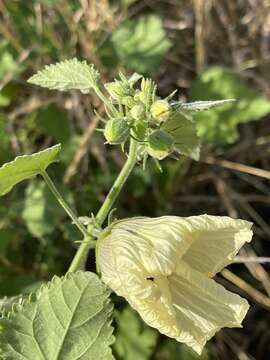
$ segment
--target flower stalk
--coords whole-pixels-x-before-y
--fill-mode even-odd
[[[137,150],[138,146],[137,142],[133,139],[131,139],[130,142],[129,152],[127,160],[111,188],[105,200],[97,214],[95,219],[97,224],[100,226],[102,226],[112,207],[125,183],[133,169],[136,163],[137,155]],[[87,233],[84,240],[77,251],[69,268],[67,272],[74,272],[81,268],[81,267],[84,262],[90,247],[90,243],[89,240],[93,239],[93,233],[94,227],[91,223],[87,229]]]

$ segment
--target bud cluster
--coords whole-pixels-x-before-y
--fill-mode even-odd
[[[167,99],[161,99],[156,95],[157,87],[153,80],[144,78],[138,74],[133,74],[130,78],[126,78],[124,75],[120,74],[120,80],[113,81],[104,85],[110,96],[110,99],[117,112],[111,115],[105,126],[104,133],[107,142],[112,145],[123,144],[131,137],[139,142],[141,150],[140,154],[144,156],[150,156],[158,160],[162,160],[174,151],[174,136],[162,128],[163,124],[169,120],[173,113],[173,108]],[[141,84],[135,88],[134,86],[141,78]]]

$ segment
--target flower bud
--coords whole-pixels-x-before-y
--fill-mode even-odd
[[[138,104],[132,107],[132,109],[130,111],[131,116],[136,120],[139,120],[143,118],[145,114],[145,106],[141,103],[142,104]]]
[[[108,92],[113,99],[117,100],[126,96],[128,96],[131,94],[131,90],[132,90],[128,84],[124,84],[123,82],[119,81],[116,81],[105,84],[105,87]]]
[[[125,119],[121,118],[113,118],[115,119],[110,119],[105,126],[104,135],[108,143],[114,145],[123,143],[127,140],[129,133],[129,127]]]
[[[173,149],[173,137],[168,133],[161,130],[155,130],[149,135],[148,140],[147,151],[149,155],[159,160],[163,159],[171,153]]]
[[[167,120],[169,118],[171,111],[171,109],[169,103],[165,100],[156,100],[152,105],[150,109],[151,114],[153,118],[159,122],[163,122]]]
[[[137,104],[137,103],[134,99],[134,97],[129,95],[130,96],[126,96],[122,98],[122,104],[128,106],[126,107],[131,108]]]

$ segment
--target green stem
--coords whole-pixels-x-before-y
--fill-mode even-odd
[[[73,222],[78,228],[81,231],[85,238],[88,237],[88,231],[78,219],[74,212],[73,211],[66,202],[65,200],[59,192],[51,179],[46,171],[42,171],[41,175],[50,189],[53,194],[59,203],[63,208],[72,220]]]
[[[121,171],[115,181],[111,189],[96,216],[96,221],[101,227],[110,211],[122,188],[134,167],[136,163],[137,151],[137,142],[131,138],[128,158]],[[73,260],[69,268],[68,272],[75,272],[80,268],[86,257],[89,249],[89,242],[85,241],[81,245],[77,251]],[[88,226],[88,239],[91,235],[93,230],[93,225]]]

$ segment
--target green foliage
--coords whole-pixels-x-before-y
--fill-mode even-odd
[[[22,217],[24,220],[30,233],[34,236],[40,238],[53,232],[65,218],[66,214],[56,200],[47,186],[43,181],[37,180],[29,184],[26,190],[26,197],[24,202],[24,206],[22,214]],[[73,198],[72,193],[65,191],[61,191],[69,204],[73,205],[74,201]]]
[[[199,135],[203,137],[205,141],[222,144],[234,143],[239,138],[238,128],[238,124],[258,119],[267,114],[270,110],[270,101],[265,97],[242,83],[240,77],[231,71],[221,67],[213,67],[206,70],[195,79],[191,87],[191,97],[193,100],[226,99],[235,98],[236,102],[225,104],[215,109],[205,112],[195,114],[195,118],[197,125]]]
[[[89,65],[84,61],[80,62],[75,58],[73,59],[67,60],[51,65],[46,66],[45,68],[34,75],[28,80],[29,83],[43,87],[63,91],[69,91],[67,90],[77,89],[84,93],[88,93],[91,88],[97,87],[97,83],[99,78],[99,73],[95,69],[93,65]]]
[[[127,20],[120,25],[113,33],[111,39],[115,53],[116,53],[120,62],[125,65],[141,73],[151,73],[159,67],[165,56],[171,44],[167,37],[162,25],[162,21],[160,17],[155,15],[148,15],[146,16],[141,16],[135,19]]]
[[[166,131],[172,135],[174,139],[174,147],[179,153],[197,160],[199,159],[200,149],[200,145],[199,138],[197,135],[196,126],[188,117],[181,113],[176,113],[166,122],[162,126],[162,130]]]
[[[69,141],[71,136],[71,131],[69,125],[67,114],[65,111],[61,110],[54,105],[50,105],[39,109],[35,114],[35,124],[38,128],[42,129],[45,133],[51,137],[57,142],[62,144],[62,145]]]
[[[198,101],[186,103],[179,103],[180,110],[181,109],[191,111],[203,111],[211,109],[211,108],[235,101],[235,99],[226,99],[228,100],[224,100],[204,101]]]
[[[52,147],[31,155],[25,155],[16,157],[14,161],[4,164],[0,169],[0,195],[3,195],[9,192],[13,187],[13,186],[22,181],[42,173],[49,165],[57,160],[61,147],[61,145],[59,144]]]
[[[15,239],[17,233],[15,229],[1,229],[0,227],[0,255],[5,255],[7,252],[9,243]]]
[[[156,355],[155,359],[158,360],[208,360],[212,359],[212,357],[206,347],[201,355],[196,354],[193,350],[186,346],[186,345],[178,343],[177,341],[170,339],[166,339],[162,344]]]
[[[18,75],[21,71],[22,69],[16,62],[8,44],[9,43],[4,40],[0,42],[0,79],[2,79],[9,74]]]
[[[108,298],[109,294],[108,290],[95,274],[87,272],[69,274],[62,278],[55,277],[52,281],[44,286],[21,305],[17,305],[8,317],[3,318],[0,323],[2,327],[1,342],[2,360],[15,360],[26,359],[31,360],[58,359],[69,360],[82,359],[109,360],[113,359],[110,348],[113,341],[111,322],[112,306]]]
[[[0,113],[0,154],[0,162],[3,162],[7,160],[6,158],[9,152],[9,138],[8,134],[6,130],[7,123],[7,119],[5,115]]]
[[[153,329],[144,324],[140,319],[138,315],[134,310],[127,306],[122,312],[116,312],[115,317],[117,327],[116,340],[114,345],[114,349],[118,359],[125,360],[145,360],[150,359],[150,357],[153,353],[156,343],[158,337],[158,333]]]

